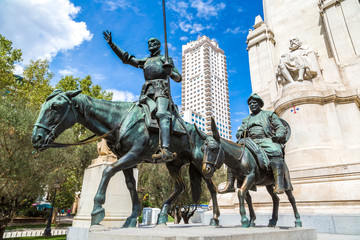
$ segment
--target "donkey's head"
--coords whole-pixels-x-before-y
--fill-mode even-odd
[[[210,179],[214,173],[216,169],[220,168],[224,162],[224,151],[221,146],[220,139],[220,135],[216,126],[215,121],[212,117],[211,122],[211,127],[213,135],[209,136],[204,133],[199,131],[197,127],[196,128],[197,131],[202,140],[204,140],[203,147],[202,145],[201,149],[203,153],[202,172],[204,176],[208,179]]]
[[[39,116],[34,126],[32,137],[32,142],[34,148],[40,151],[44,150],[50,146],[56,137],[60,135],[63,131],[69,128],[75,124],[77,120],[76,117],[77,115],[73,103],[72,98],[78,95],[82,90],[64,92],[58,89],[51,93],[43,104],[40,111]]]

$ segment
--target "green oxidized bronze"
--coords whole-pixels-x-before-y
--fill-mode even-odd
[[[214,120],[212,120],[212,126],[213,136],[209,136],[199,133],[204,141],[203,149],[204,153],[203,168],[203,173],[207,178],[211,178],[215,170],[220,167],[224,162],[228,167],[229,181],[222,193],[234,191],[234,180],[237,179],[239,188],[238,195],[240,206],[241,221],[244,228],[255,225],[255,214],[252,204],[249,190],[256,190],[257,185],[265,186],[273,200],[273,211],[272,218],[269,222],[269,226],[276,226],[278,215],[279,199],[276,195],[285,191],[293,208],[296,220],[295,223],[296,228],[301,226],[300,216],[297,210],[295,199],[292,193],[293,189],[290,180],[289,171],[284,161],[284,145],[290,136],[290,129],[287,123],[283,120],[278,118],[274,112],[260,110],[264,103],[257,94],[253,94],[248,98],[248,103],[251,111],[251,115],[244,119],[242,124],[238,131],[237,136],[240,139],[237,144],[221,139]],[[244,200],[246,200],[249,206],[250,216],[250,223],[246,216]]]
[[[175,67],[171,58],[167,59],[170,63],[166,64],[166,57],[160,54],[160,41],[156,38],[150,38],[148,41],[148,48],[150,52],[150,56],[142,59],[139,59],[125,52],[113,43],[111,32],[103,31],[104,37],[112,49],[121,60],[123,63],[131,65],[135,67],[143,69],[145,80],[145,82],[142,88],[139,103],[146,102],[147,97],[148,98],[156,102],[156,111],[155,115],[159,125],[160,131],[160,141],[159,145],[160,147],[152,157],[155,160],[161,159],[165,162],[170,161],[176,158],[176,153],[172,153],[169,151],[170,141],[170,137],[171,111],[174,111],[174,106],[171,100],[170,88],[167,76],[170,76],[175,82],[181,82],[181,75],[176,67]]]
[[[105,215],[105,209],[101,206],[105,203],[106,189],[112,176],[119,171],[123,171],[132,201],[132,212],[122,227],[136,227],[137,218],[141,213],[141,207],[136,190],[135,180],[133,174],[133,167],[142,162],[160,163],[152,159],[152,154],[158,147],[158,132],[149,130],[145,113],[145,106],[129,102],[117,102],[94,99],[88,96],[80,94],[80,91],[72,91],[64,92],[56,89],[47,99],[43,105],[33,131],[32,140],[34,148],[41,151],[54,146],[54,140],[65,130],[77,123],[81,124],[94,133],[100,136],[114,129],[116,130],[109,133],[105,138],[110,148],[119,158],[114,164],[107,166],[103,173],[101,181],[94,199],[94,206],[91,216],[91,225],[100,224]],[[157,224],[165,224],[167,220],[167,213],[173,203],[184,190],[185,186],[181,173],[181,169],[185,164],[190,163],[189,171],[194,203],[198,203],[201,192],[201,179],[205,180],[212,197],[213,205],[213,217],[210,222],[211,225],[218,225],[219,210],[216,197],[216,188],[211,180],[205,178],[201,171],[203,155],[200,148],[203,142],[193,125],[185,124],[187,134],[171,135],[170,151],[177,151],[177,158],[165,164],[175,184],[174,191],[162,207]],[[194,144],[192,148],[191,140]]]

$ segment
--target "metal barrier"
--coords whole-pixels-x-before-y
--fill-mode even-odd
[[[39,230],[39,229],[34,230],[28,229],[26,230],[17,230],[5,231],[4,235],[4,239],[7,238],[28,237],[37,236],[42,236],[44,232],[44,229]],[[68,231],[67,227],[63,229],[52,229],[51,232],[52,236],[62,235],[66,235]]]

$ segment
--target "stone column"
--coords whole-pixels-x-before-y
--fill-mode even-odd
[[[255,20],[254,30],[249,30],[249,33],[247,37],[248,51],[249,57],[250,71],[252,83],[252,90],[260,95],[264,101],[265,105],[264,109],[265,108],[269,108],[268,104],[274,101],[277,93],[277,88],[275,78],[274,48],[275,42],[273,33],[266,23],[262,20],[261,16],[257,16]]]

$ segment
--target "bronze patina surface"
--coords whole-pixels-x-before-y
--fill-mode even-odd
[[[284,161],[284,145],[288,138],[287,129],[275,113],[268,111],[262,111],[263,102],[257,94],[253,94],[248,98],[248,103],[251,111],[251,115],[244,119],[242,124],[238,131],[237,136],[240,140],[241,144],[237,144],[221,139],[213,118],[211,127],[214,136],[208,136],[200,132],[199,133],[204,141],[204,144],[202,148],[204,155],[202,171],[206,178],[211,178],[215,170],[221,167],[224,162],[228,166],[229,172],[229,182],[223,192],[229,192],[229,187],[233,191],[233,185],[235,177],[238,181],[238,195],[240,206],[240,211],[242,226],[245,227],[253,226],[256,218],[249,190],[256,190],[257,185],[265,186],[272,198],[273,202],[273,211],[272,218],[269,222],[269,226],[276,226],[278,218],[279,198],[276,194],[285,192],[293,208],[294,214],[296,219],[295,226],[298,227],[302,226],[294,197],[292,193],[292,186],[290,180],[289,171]],[[250,222],[246,216],[245,205],[244,200],[247,201],[250,213]]]
[[[105,137],[111,150],[118,156],[118,161],[111,165],[107,166],[103,173],[101,181],[94,199],[94,207],[92,213],[92,225],[100,224],[105,215],[105,209],[101,206],[105,203],[106,189],[112,176],[119,171],[123,171],[132,201],[132,212],[122,227],[136,227],[137,218],[141,213],[141,207],[136,190],[135,180],[133,174],[133,167],[140,163],[145,162],[155,163],[151,155],[158,147],[158,133],[148,130],[145,123],[143,111],[139,105],[131,102],[117,102],[94,99],[88,96],[80,94],[80,91],[72,91],[64,92],[56,89],[47,99],[43,105],[33,131],[32,140],[34,148],[40,151],[50,147],[56,138],[65,130],[77,123],[81,124],[94,133],[100,136],[116,128],[118,128]],[[174,190],[170,197],[163,204],[157,224],[165,224],[168,217],[167,213],[173,203],[186,188],[181,175],[181,169],[185,164],[190,163],[189,171],[194,203],[198,203],[201,192],[201,179],[204,179],[211,194],[213,205],[213,217],[210,222],[211,225],[218,225],[219,212],[216,195],[216,187],[210,179],[205,178],[201,171],[203,155],[200,148],[203,142],[193,125],[185,124],[189,135],[177,135],[171,136],[170,150],[178,152],[177,158],[165,164],[175,184]],[[193,142],[195,146],[191,146],[189,137]]]

